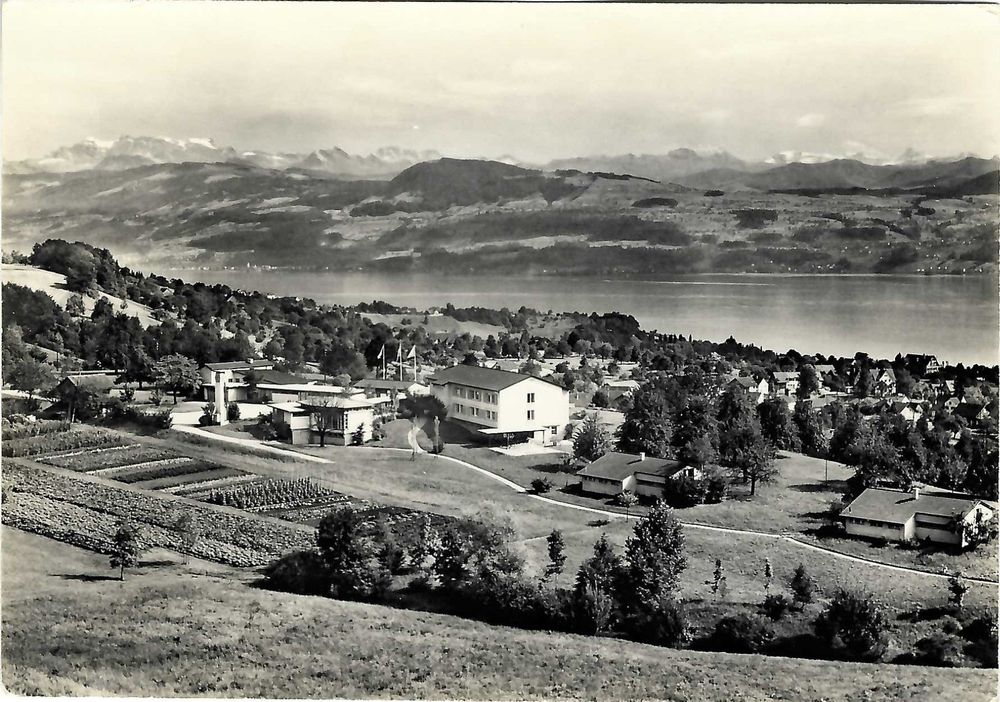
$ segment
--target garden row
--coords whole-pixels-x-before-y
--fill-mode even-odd
[[[155,493],[139,491],[57,473],[11,461],[5,462],[3,476],[4,492],[3,521],[12,526],[107,553],[118,524],[125,519],[141,526],[144,547],[159,546],[234,566],[262,566],[285,552],[306,548],[313,543],[312,530],[286,522],[266,519],[237,511]],[[200,536],[192,542],[186,541],[175,527],[183,516],[189,520],[190,530]]]
[[[8,438],[9,434],[5,432],[1,454],[5,457],[32,457],[73,452],[79,450],[92,450],[105,449],[128,445],[133,443],[123,435],[113,431],[84,425],[73,425],[63,431],[55,430],[49,432],[23,436],[19,438]],[[16,427],[9,432],[16,436],[21,427]]]

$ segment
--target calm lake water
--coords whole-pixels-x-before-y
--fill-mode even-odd
[[[644,328],[721,342],[731,335],[738,339],[782,352],[792,348],[804,353],[851,355],[860,350],[885,359],[901,353],[932,353],[949,362],[997,364],[999,319],[996,277],[745,275],[680,276],[667,281],[611,280],[557,277],[394,275],[363,273],[195,270],[178,272],[182,278],[283,295],[307,296],[319,302],[349,304],[376,299],[419,308],[446,304],[515,309],[523,305],[541,310],[596,312],[616,311],[633,315]]]

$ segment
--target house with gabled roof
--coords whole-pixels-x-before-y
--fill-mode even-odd
[[[842,511],[839,517],[849,535],[901,542],[914,540],[961,546],[968,546],[968,531],[977,521],[990,520],[996,515],[996,508],[985,501],[970,495],[929,490],[915,487],[911,491],[883,488],[867,488]]]
[[[545,443],[552,443],[562,438],[569,420],[569,393],[561,386],[548,380],[525,374],[467,365],[459,365],[436,371],[430,379],[431,394],[447,406],[449,419],[467,427],[485,441],[497,440],[506,443],[521,443],[532,439]]]
[[[772,373],[773,389],[774,396],[785,397],[795,396],[798,390],[799,384],[799,372],[787,372],[777,371]]]
[[[725,384],[727,388],[733,387],[738,388],[749,395],[758,405],[770,393],[770,386],[766,378],[763,378],[759,381],[752,377],[746,376],[737,376]]]
[[[602,495],[613,496],[623,492],[632,492],[640,496],[661,497],[668,480],[684,476],[701,478],[701,471],[675,460],[647,457],[645,453],[633,454],[618,452],[608,452],[576,473],[581,480],[581,489],[586,492]]]

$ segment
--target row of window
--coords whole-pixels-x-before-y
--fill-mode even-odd
[[[478,407],[468,407],[459,403],[454,403],[453,408],[455,414],[467,414],[473,417],[483,417],[490,420],[497,420],[497,414],[495,411],[482,409]]]
[[[482,391],[470,388],[456,387],[454,393],[456,397],[465,398],[476,401],[484,401],[495,405],[498,401],[498,395],[495,393]]]
[[[480,390],[458,386],[454,390],[454,396],[466,399],[494,404],[498,403],[498,393],[486,392]],[[535,392],[530,392],[526,394],[526,401],[529,405],[535,402]]]
[[[902,525],[876,520],[852,517],[845,517],[845,522],[855,523],[853,524],[872,526],[884,528],[888,528],[896,530],[900,530]]]

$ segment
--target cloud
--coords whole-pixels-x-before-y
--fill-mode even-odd
[[[825,115],[817,113],[808,113],[799,117],[795,122],[796,126],[804,128],[812,128],[820,126],[826,121]]]
[[[731,116],[731,112],[726,109],[717,108],[706,111],[702,114],[702,117],[706,122],[714,124],[722,124],[728,121]]]

